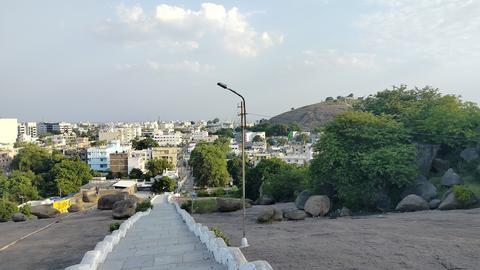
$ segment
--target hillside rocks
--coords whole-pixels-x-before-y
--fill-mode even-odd
[[[472,195],[468,201],[463,204],[459,202],[455,196],[455,194],[451,188],[443,197],[442,201],[438,207],[439,210],[446,210],[463,209],[467,208],[478,203],[478,200],[475,195]]]
[[[479,155],[476,147],[472,147],[470,148],[466,148],[466,149],[462,151],[460,155],[462,159],[468,162],[472,161],[479,158]]]
[[[429,204],[430,209],[437,209],[439,206],[441,202],[441,200],[439,199],[434,199],[430,201]]]
[[[85,202],[96,202],[98,198],[97,199],[97,194],[95,190],[90,190],[86,191],[83,191],[82,194],[82,201]]]
[[[255,203],[258,205],[271,205],[275,203],[274,199],[270,196],[268,195],[263,195],[257,199]]]
[[[435,186],[429,182],[425,176],[421,175],[420,175],[415,182],[402,193],[402,197],[405,197],[411,194],[413,194],[417,195],[421,197],[425,200],[428,201],[436,197],[437,193],[437,190]]]
[[[398,203],[395,210],[398,211],[402,212],[411,211],[417,211],[426,210],[430,209],[429,204],[423,198],[419,196],[414,194],[410,194]]]
[[[262,212],[258,215],[257,220],[257,222],[262,223],[268,223],[274,221],[282,221],[283,219],[283,211],[275,207],[267,207],[262,210]]]
[[[342,208],[339,213],[339,216],[342,217],[348,216],[352,216],[352,212],[349,208],[345,207],[342,207]]]
[[[20,213],[16,213],[12,215],[12,221],[17,222],[22,222],[27,220],[27,218],[24,214]]]
[[[325,216],[330,210],[330,200],[327,196],[321,195],[315,195],[308,198],[308,199],[305,204],[305,212],[315,217],[318,216]]]
[[[216,200],[219,212],[230,212],[239,210],[243,208],[242,200],[229,198],[217,198]]]
[[[464,182],[456,172],[451,168],[442,176],[441,183],[441,185],[444,186],[450,187],[454,185],[462,185]]]
[[[136,208],[137,204],[136,200],[132,198],[128,198],[128,199],[115,202],[112,207],[112,214],[113,218],[117,219],[121,219],[128,218],[134,215],[135,213]]]
[[[77,204],[74,204],[70,206],[67,210],[67,211],[71,213],[78,212],[82,210],[82,207],[81,206]]]
[[[38,206],[33,206],[31,209],[31,214],[39,218],[39,219],[48,218],[52,218],[60,214],[60,212],[56,209],[52,207],[45,205],[40,205]]]
[[[103,196],[99,198],[97,205],[97,208],[101,210],[112,210],[112,208],[115,202],[124,200],[128,199],[129,195],[128,193],[124,192],[121,193],[109,194]]]
[[[416,146],[417,151],[416,162],[418,170],[420,174],[426,176],[429,172],[432,166],[432,162],[436,156],[440,146],[438,145],[427,144],[417,143]]]
[[[311,195],[311,192],[307,190],[304,190],[298,195],[295,201],[295,204],[298,209],[303,210],[304,210],[305,204],[308,199]]]
[[[448,160],[441,159],[439,158],[435,158],[432,162],[432,168],[436,171],[442,173],[446,172],[450,167],[450,164]]]
[[[307,216],[306,212],[302,210],[294,209],[292,209],[292,210],[284,212],[284,217],[288,219],[289,220],[304,220]]]

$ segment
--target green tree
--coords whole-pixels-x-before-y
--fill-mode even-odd
[[[221,137],[232,138],[234,137],[233,133],[233,129],[229,128],[223,128],[211,134]]]
[[[233,184],[238,187],[240,188],[241,184],[242,172],[242,160],[240,157],[236,156],[232,156],[227,162],[227,168],[228,172],[232,178],[233,180]]]
[[[62,195],[78,192],[79,188],[83,185],[87,183],[92,178],[91,171],[88,165],[82,161],[77,157],[73,158],[66,158],[61,161],[53,166],[51,174],[55,185],[54,186],[56,190],[52,190],[49,192],[55,193],[61,191]]]
[[[306,143],[310,140],[310,138],[307,134],[303,133],[301,133],[295,137],[295,140],[299,143],[305,144]]]
[[[190,157],[189,164],[192,168],[192,173],[195,178],[196,184],[203,187],[209,186],[214,187],[223,187],[227,185],[229,177],[226,164],[227,166],[225,147],[217,143],[206,143],[202,142],[202,143],[197,144]]]
[[[318,153],[311,162],[310,169],[313,190],[318,193],[330,193],[334,191],[343,205],[353,209],[358,209],[371,207],[378,192],[382,190],[387,192],[395,203],[398,199],[399,192],[414,180],[416,175],[415,157],[416,152],[405,129],[402,124],[387,116],[376,116],[368,112],[360,112],[348,111],[339,115],[325,126],[323,135],[315,146]]]
[[[155,140],[149,137],[146,138],[141,140],[137,140],[137,139],[132,140],[132,147],[137,150],[142,150],[151,148],[156,147],[160,146],[159,145]]]
[[[147,171],[148,169],[147,175],[150,177],[154,177],[163,173],[164,170],[169,169],[173,169],[173,165],[167,160],[162,158],[157,158],[155,159],[149,160],[146,165]]]
[[[166,176],[164,176],[159,179],[155,180],[153,184],[152,185],[152,191],[156,193],[170,192],[174,191],[174,190],[176,186],[176,181]]]
[[[8,221],[12,216],[14,213],[18,212],[18,209],[16,204],[7,200],[1,199],[0,200],[0,222],[4,221]]]
[[[262,160],[253,168],[248,170],[246,177],[246,195],[249,199],[256,200],[259,196],[259,191],[260,187],[265,180],[269,177],[273,175],[279,174],[294,168],[294,166],[287,163],[280,159],[276,158]]]
[[[301,168],[293,168],[285,170],[275,174],[268,175],[265,180],[263,188],[263,192],[270,195],[278,202],[287,202],[295,200],[295,195],[308,187],[308,173],[307,168],[303,167]]]
[[[129,178],[132,179],[144,179],[145,176],[141,169],[135,168],[134,168],[130,171]]]
[[[252,142],[263,142],[264,140],[262,136],[258,135],[256,135],[252,140]]]
[[[34,144],[29,143],[24,146],[18,153],[13,160],[11,166],[12,170],[19,170],[25,172],[32,171],[36,174],[49,172],[53,165],[52,155],[42,148]]]
[[[33,181],[35,177],[34,173],[30,171],[26,172],[15,170],[13,170],[8,178],[3,177],[3,179],[0,178],[0,185],[6,185],[2,188],[0,188],[0,193],[1,191],[0,197],[6,198],[10,201],[15,202],[19,204],[26,201],[30,200],[34,200],[39,198],[38,192],[36,188],[33,184]]]

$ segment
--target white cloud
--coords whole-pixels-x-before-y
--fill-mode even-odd
[[[202,72],[206,72],[210,71],[215,68],[214,67],[210,65],[206,64],[202,64],[197,61],[191,61],[185,60],[180,62],[169,64],[161,63],[154,61],[151,60],[147,61],[147,67],[152,70],[157,71],[180,72],[193,72],[197,73]]]
[[[478,56],[480,51],[480,1],[466,0],[396,0],[392,1],[380,0],[368,0],[373,4],[380,5],[381,11],[362,16],[354,25],[363,31],[366,44],[378,49],[396,50],[407,56],[432,59],[438,61],[458,59],[462,57]]]
[[[140,6],[127,7],[123,5],[117,6],[117,13],[120,22],[109,22],[97,28],[98,32],[105,35],[119,36],[129,42],[137,43],[154,41],[158,46],[165,47],[172,45],[189,44],[193,46],[184,46],[185,50],[198,49],[203,43],[213,47],[219,45],[228,51],[241,56],[252,57],[256,56],[260,51],[283,43],[284,36],[266,32],[258,32],[248,21],[248,16],[234,7],[228,10],[222,5],[210,3],[203,3],[200,9],[196,11],[177,6],[162,4],[156,7],[154,16],[148,16]]]
[[[378,67],[376,61],[376,56],[372,54],[362,53],[354,53],[340,52],[336,50],[330,49],[331,50],[312,51],[308,50],[303,52],[303,64],[308,67],[313,68],[318,68],[329,69],[338,67],[345,68],[358,69],[365,70],[374,69]]]

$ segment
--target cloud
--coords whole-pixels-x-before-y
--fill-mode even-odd
[[[278,34],[266,32],[259,32],[248,22],[248,14],[240,12],[238,8],[234,7],[228,10],[222,5],[210,3],[203,3],[198,11],[192,10],[177,6],[162,4],[156,7],[153,16],[148,16],[140,5],[129,7],[120,4],[116,9],[118,21],[108,21],[97,27],[97,33],[103,36],[123,41],[131,46],[146,43],[154,43],[161,47],[174,47],[178,49],[191,50],[200,48],[204,44],[211,46],[219,46],[228,51],[241,56],[250,57],[256,56],[260,51],[283,43],[284,37]]]
[[[480,5],[480,1],[466,0],[396,0],[392,1],[382,0],[368,0],[369,3],[380,7],[380,11],[364,15],[353,24],[362,31],[366,45],[379,49],[395,50],[406,56],[426,58],[438,61],[451,60],[467,57],[478,56],[480,51]]]
[[[338,67],[345,68],[367,70],[374,69],[378,67],[376,62],[376,58],[375,54],[361,53],[341,52],[333,49],[327,49],[329,50],[311,51],[312,50],[303,51],[303,65],[312,68],[316,68],[329,69]]]
[[[161,63],[154,61],[151,60],[147,61],[147,67],[152,70],[155,71],[179,72],[192,72],[196,73],[203,72],[207,72],[213,69],[214,69],[214,67],[210,65],[206,64],[202,64],[197,61],[190,61],[186,60],[179,62],[171,64],[167,64]]]

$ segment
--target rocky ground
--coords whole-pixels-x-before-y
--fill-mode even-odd
[[[480,247],[480,209],[441,211],[437,210],[406,213],[391,213],[383,215],[344,217],[335,219],[323,218],[308,218],[303,221],[285,221],[268,224],[256,224],[256,218],[265,206],[255,206],[247,210],[247,237],[251,246],[243,250],[248,260],[268,260],[275,270],[304,269],[341,269],[370,270],[383,269],[394,270],[407,269],[440,270],[444,269],[453,270],[479,269]],[[217,227],[229,236],[233,245],[239,245],[241,236],[242,211],[227,213],[213,213],[194,216],[197,222]],[[294,208],[294,203],[289,204],[276,204],[280,208]]]
[[[36,220],[30,220],[25,222],[15,223],[12,222],[0,223],[0,249],[6,245],[19,238],[45,226],[53,222],[57,222],[46,229],[23,240],[18,241],[17,243],[0,252],[0,269],[19,269],[26,270],[33,269],[37,270],[42,269],[62,269],[80,262],[85,252],[93,249],[97,243],[103,239],[105,235],[109,234],[108,225],[114,222],[111,210],[90,210],[87,211],[63,215],[56,218]]]

